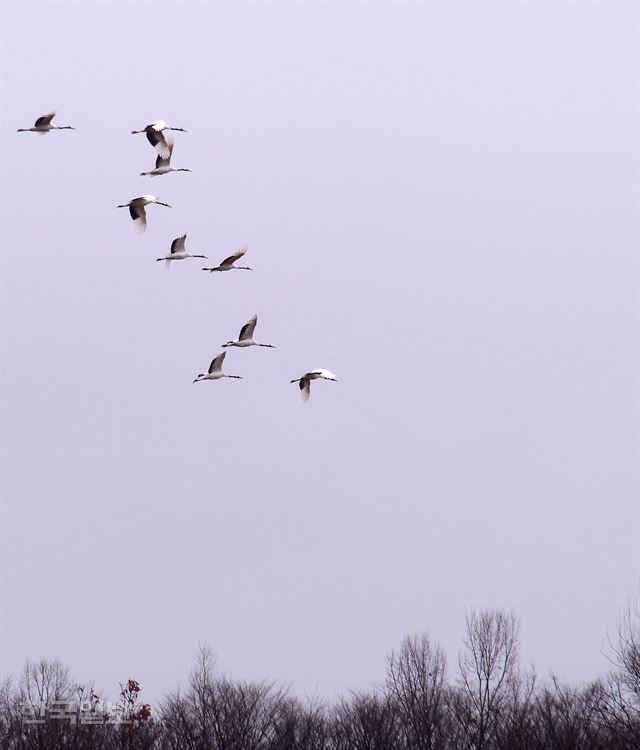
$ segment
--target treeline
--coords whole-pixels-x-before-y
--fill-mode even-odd
[[[468,614],[463,647],[454,665],[450,665],[443,650],[425,635],[407,637],[398,649],[387,657],[385,684],[364,692],[355,692],[329,705],[299,699],[271,683],[234,681],[218,674],[210,650],[202,648],[186,689],[169,694],[154,710],[142,701],[139,683],[131,679],[121,685],[119,700],[108,705],[90,686],[78,686],[59,662],[28,663],[18,683],[6,681],[0,690],[0,745],[3,750],[353,750],[636,750],[640,749],[640,616],[630,606],[621,618],[615,642],[611,644],[612,669],[607,676],[582,686],[566,685],[553,676],[543,682],[519,665],[519,623],[512,613],[496,610]]]

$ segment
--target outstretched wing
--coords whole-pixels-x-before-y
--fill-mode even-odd
[[[160,152],[156,160],[156,170],[160,167],[169,167],[174,146],[174,143],[167,138],[160,132],[164,139],[164,143],[161,148],[157,148]]]
[[[208,373],[211,374],[217,371],[221,371],[223,362],[227,352],[223,352],[216,356],[212,361],[209,368]]]
[[[180,237],[174,239],[171,245],[171,254],[174,254],[178,252],[183,252],[185,249],[185,243],[187,235],[185,234]]]
[[[144,205],[130,205],[129,208],[131,218],[133,219],[137,229],[143,232],[146,228],[146,213]]]
[[[145,129],[146,136],[149,142],[163,158],[170,158],[170,151],[165,139],[164,134],[160,131],[155,130],[152,126],[148,126]]]
[[[221,266],[231,266],[239,259],[245,255],[248,249],[248,246],[243,246],[242,248],[232,255],[228,257],[222,261]]]
[[[240,332],[239,340],[243,340],[252,338],[255,328],[257,324],[257,315],[254,315],[248,322],[244,324]]]
[[[327,369],[323,368],[315,369],[306,374],[315,378],[321,378],[331,380],[337,380],[336,375]]]
[[[155,148],[158,144],[162,144],[166,147],[166,142],[163,133],[155,130],[153,127],[149,126],[145,130],[146,136],[150,144]]]
[[[309,400],[310,394],[310,380],[304,377],[299,380],[299,386],[304,403]]]
[[[40,127],[45,126],[50,124],[52,120],[55,115],[55,111],[46,115],[42,116],[37,119],[35,123],[35,127]]]

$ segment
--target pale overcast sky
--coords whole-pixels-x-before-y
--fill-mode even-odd
[[[327,698],[383,680],[385,655],[408,633],[426,630],[447,650],[453,671],[468,608],[513,608],[522,620],[522,662],[577,682],[608,670],[601,648],[638,580],[638,6],[635,2],[225,3],[4,3],[1,10],[2,142],[2,673],[18,675],[26,658],[60,658],[76,676],[115,696],[118,682],[135,676],[152,702],[187,679],[199,642],[209,642],[224,672],[239,678],[268,678]],[[129,134],[160,118],[189,132],[175,134],[174,165],[194,170],[153,179],[138,175],[154,166],[154,152],[143,136]],[[253,313],[260,315],[255,337],[278,348],[230,350],[224,368],[246,379],[191,384]],[[189,250],[217,263],[246,242],[253,273],[204,274],[200,260],[154,263],[186,231]],[[120,203],[150,192],[173,207],[148,207],[149,230],[141,238]],[[339,383],[315,382],[307,405],[290,380],[317,366],[336,372]],[[15,133],[52,109],[76,132]]]

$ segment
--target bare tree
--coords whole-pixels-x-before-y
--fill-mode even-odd
[[[396,719],[390,703],[386,697],[375,694],[353,693],[350,700],[343,700],[335,707],[332,725],[332,745],[335,750],[394,750],[398,748]]]
[[[466,630],[463,643],[466,650],[458,657],[462,692],[465,700],[459,701],[457,706],[458,720],[466,727],[469,747],[478,750],[488,747],[495,735],[498,722],[509,694],[509,689],[518,676],[519,622],[513,613],[496,610],[477,612],[473,610],[466,616]]]
[[[17,686],[8,681],[0,684],[0,750],[638,750],[640,746],[640,616],[637,609],[628,608],[619,621],[618,640],[612,650],[616,669],[605,678],[579,687],[563,684],[553,676],[549,685],[539,688],[534,675],[520,672],[518,664],[518,622],[512,613],[500,611],[471,612],[466,619],[464,650],[458,655],[459,679],[452,685],[447,680],[445,654],[424,635],[404,638],[399,649],[388,656],[384,689],[357,693],[330,706],[299,700],[266,682],[233,681],[217,674],[215,660],[208,646],[201,647],[187,686],[166,697],[159,719],[151,715],[151,708],[140,700],[141,688],[133,678],[122,684],[118,706],[111,710],[88,685],[76,685],[63,665],[56,661],[28,662]]]
[[[399,721],[399,730],[403,737],[403,746],[409,750],[435,750],[444,746],[444,738],[447,733],[445,704],[446,656],[439,646],[432,646],[427,635],[405,637],[397,654],[392,651],[387,660],[386,692],[397,713]]]
[[[196,665],[191,674],[188,688],[183,695],[179,690],[171,694],[165,699],[161,710],[165,729],[164,746],[182,750],[204,750],[212,747],[212,711],[210,698],[214,690],[215,657],[207,644],[200,646],[196,658]]]
[[[264,682],[256,683],[236,682],[213,675],[214,661],[208,648],[203,646],[200,650],[197,667],[192,674],[189,687],[183,696],[176,692],[165,701],[162,712],[167,734],[165,746],[182,750],[260,750],[268,746],[274,735],[279,708],[286,694],[274,688],[272,684]]]
[[[63,712],[68,702],[74,699],[74,686],[67,669],[57,660],[47,660],[43,658],[37,662],[27,661],[19,684],[20,726],[20,747],[38,750],[57,750],[65,747],[65,722],[56,718],[58,714]]]
[[[619,671],[622,683],[633,699],[640,706],[640,610],[637,603],[629,602],[618,618],[617,631],[617,643],[609,643],[612,654],[610,658]]]
[[[594,683],[594,691],[596,699],[594,703],[602,731],[606,739],[606,747],[615,750],[637,750],[640,746],[640,718],[635,701],[629,699],[629,693],[624,677],[618,672],[614,672],[605,678]]]
[[[20,687],[23,697],[34,705],[47,706],[56,701],[65,701],[73,698],[75,685],[71,679],[68,670],[60,661],[42,659],[38,662],[27,661],[23,671]]]
[[[313,702],[305,705],[295,698],[287,697],[280,701],[274,724],[274,730],[268,750],[324,750],[327,746],[327,724],[324,707]]]
[[[538,736],[535,699],[536,679],[535,673],[531,672],[523,675],[516,675],[508,682],[507,693],[501,707],[500,716],[494,731],[494,745],[497,750],[534,750]]]
[[[543,747],[552,750],[614,750],[618,745],[608,733],[602,721],[602,712],[601,705],[602,687],[600,683],[591,683],[582,688],[573,687],[562,683],[556,676],[552,675],[550,686],[544,688],[537,698],[537,712],[538,722],[541,730]]]
[[[21,733],[21,714],[18,695],[14,690],[11,680],[8,677],[0,686],[0,748],[16,747]]]
[[[226,679],[218,679],[211,696],[211,703],[215,746],[221,750],[258,750],[264,746],[272,736],[279,702],[281,694],[273,689],[272,685],[266,682],[254,683],[239,682],[235,683]]]

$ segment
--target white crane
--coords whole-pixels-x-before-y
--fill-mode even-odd
[[[176,260],[180,260],[188,258],[206,258],[206,255],[191,254],[186,251],[185,244],[187,233],[173,240],[171,246],[170,255],[155,259],[158,261],[165,260],[165,267],[169,270],[171,261]]]
[[[46,115],[39,117],[35,122],[34,126],[30,128],[18,129],[17,132],[36,132],[41,134],[45,134],[52,130],[69,129],[75,130],[75,128],[68,126],[61,126],[52,124],[52,120],[55,116],[55,111]]]
[[[160,201],[156,196],[150,195],[145,195],[132,199],[129,203],[116,206],[119,207],[128,207],[132,219],[133,219],[136,226],[140,231],[144,231],[146,228],[146,215],[145,206],[153,203],[168,207],[172,207],[168,204]]]
[[[222,364],[226,355],[226,351],[215,357],[211,362],[207,373],[198,374],[193,383],[199,382],[205,380],[216,380],[224,377],[240,379],[243,379],[242,376],[234,375],[229,375],[222,372]]]
[[[229,341],[221,346],[228,347],[232,346],[237,347],[241,347],[258,346],[270,348],[276,348],[272,345],[259,343],[253,340],[253,335],[257,322],[257,315],[255,315],[242,326],[238,339],[233,341]]]
[[[170,162],[174,146],[173,142],[167,144],[168,152],[168,156],[164,157],[159,154],[156,159],[156,165],[154,169],[148,172],[140,173],[140,176],[159,176],[177,171],[186,171],[190,172],[193,170],[186,168],[176,168],[171,166]]]
[[[232,270],[253,270],[252,268],[248,267],[235,266],[234,263],[239,259],[244,256],[249,247],[245,245],[238,251],[221,262],[217,267],[211,268],[202,268],[203,271],[215,272],[216,271],[222,272]]]
[[[159,120],[146,126],[141,130],[135,131],[131,131],[132,134],[145,133],[149,142],[158,152],[161,156],[166,157],[170,155],[169,146],[162,131],[167,130],[186,132],[183,128],[177,128],[168,126],[164,120]]]
[[[309,399],[310,393],[310,384],[311,380],[320,379],[335,381],[337,382],[337,376],[327,369],[317,369],[308,372],[299,379],[295,379],[290,381],[292,383],[298,382],[302,397],[305,402]]]

